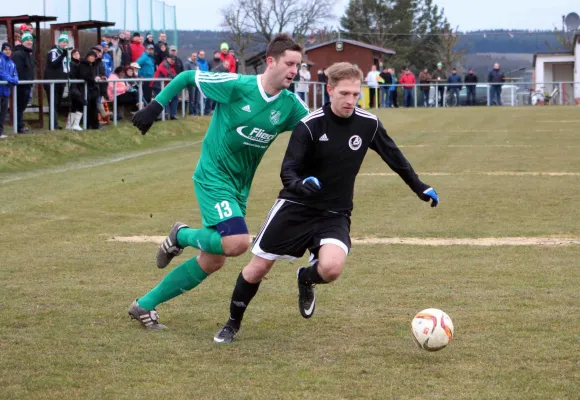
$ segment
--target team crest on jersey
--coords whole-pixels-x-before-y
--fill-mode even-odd
[[[349,146],[351,149],[356,151],[357,150],[362,146],[362,139],[357,135],[353,135],[349,140]]]
[[[277,125],[279,123],[281,115],[280,111],[276,110],[271,110],[270,115],[270,120],[273,125]]]

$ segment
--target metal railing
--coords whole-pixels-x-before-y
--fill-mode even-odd
[[[385,93],[388,97],[393,86],[397,94],[397,100],[404,99],[405,87],[411,91],[411,104],[407,104],[408,107],[415,108],[424,107],[421,100],[425,99],[428,107],[450,107],[471,105],[478,106],[490,106],[494,105],[511,106],[522,106],[542,104],[561,105],[575,105],[580,99],[580,82],[561,82],[541,82],[479,83],[458,83],[454,84],[445,82],[424,84],[417,83],[412,85],[403,84],[387,85],[381,85],[371,89],[367,84],[363,84],[363,90],[359,101],[363,106],[367,104],[367,96],[367,90],[375,90],[374,105],[365,108],[378,108],[390,105],[384,102]],[[324,83],[308,81],[299,83],[307,85],[310,91],[306,92],[305,101],[312,108],[316,109],[322,98],[317,92],[325,90]],[[470,99],[468,95],[470,91],[471,87],[475,98]],[[398,101],[399,106],[404,106],[404,101]],[[422,88],[429,90],[422,94]],[[472,105],[469,100],[474,100]]]
[[[400,94],[400,87],[407,91],[407,104],[401,103],[407,107],[451,107],[467,105],[491,106],[495,104],[499,105],[518,106],[547,104],[558,105],[573,105],[580,101],[580,82],[518,82],[498,84],[491,83],[461,84],[441,83],[406,85],[408,84],[382,85],[372,88],[363,83],[363,88],[375,91],[374,102],[373,109],[393,105],[385,101],[384,95],[391,97],[391,92],[395,90],[397,100]],[[55,111],[54,104],[55,84],[84,84],[83,128],[87,130],[87,104],[88,86],[84,80],[32,80],[30,81],[20,81],[17,85],[27,85],[46,84],[50,86],[49,103],[49,130],[54,131]],[[311,109],[316,109],[329,99],[326,92],[326,84],[322,82],[302,81],[293,83],[295,91]],[[102,81],[97,84],[113,83],[113,98],[109,100],[113,105],[113,124],[117,126],[118,119],[117,82],[138,83],[138,100],[136,104],[139,110],[143,108],[143,85],[161,81],[161,91],[171,79],[163,78],[141,78],[137,77]],[[17,134],[17,90],[12,90],[13,130]],[[184,88],[181,92],[181,116],[186,117],[186,99],[189,103],[189,88]],[[205,115],[205,104],[207,100],[200,91],[199,100],[199,109],[201,116]],[[307,85],[308,92],[297,92],[298,84]],[[362,90],[359,102],[366,104],[366,90]],[[166,121],[165,112],[161,112],[161,120]],[[0,85],[8,85],[8,82],[0,81]],[[473,95],[468,97],[471,86]],[[194,85],[193,92],[198,89]],[[423,92],[422,88],[428,89]]]
[[[12,87],[34,85],[40,84],[45,85],[49,85],[49,131],[55,130],[54,122],[55,118],[54,113],[59,111],[54,108],[55,101],[54,97],[55,91],[55,85],[62,84],[66,85],[77,84],[83,84],[85,105],[83,107],[83,128],[87,130],[87,117],[88,107],[87,103],[88,97],[88,84],[83,80],[32,80],[28,81],[19,81],[18,85],[10,85]],[[161,82],[161,91],[165,86],[171,79],[164,78],[137,78],[130,78],[110,80],[97,82],[97,85],[113,83],[113,98],[108,101],[113,104],[113,125],[117,126],[118,119],[117,82],[138,83],[138,100],[136,105],[140,111],[143,106],[143,85],[153,82]],[[18,94],[17,90],[11,90],[12,95],[13,133],[18,133],[18,116],[17,112]],[[181,113],[182,117],[186,117],[186,100],[189,101],[188,94],[188,88],[184,88],[181,92]],[[200,94],[199,99],[199,107],[201,115],[205,115],[205,110],[204,106],[207,99]],[[9,85],[7,81],[0,81],[0,85]],[[162,112],[161,117],[165,122],[165,112]],[[68,90],[70,100],[70,89],[69,92]]]

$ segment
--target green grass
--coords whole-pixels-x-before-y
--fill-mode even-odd
[[[271,399],[396,399],[484,399],[577,398],[580,387],[579,333],[580,247],[442,247],[355,245],[342,278],[333,284],[317,287],[317,312],[312,320],[301,319],[296,306],[295,268],[305,261],[277,263],[249,309],[238,341],[229,346],[213,345],[212,336],[227,317],[229,298],[239,271],[249,259],[249,254],[229,261],[224,268],[197,289],[158,307],[162,322],[171,328],[162,332],[143,331],[125,315],[129,304],[156,284],[167,273],[154,267],[155,245],[109,242],[110,237],[125,235],[164,235],[176,219],[201,224],[190,177],[199,156],[199,145],[171,149],[88,168],[70,169],[96,156],[102,163],[117,140],[119,156],[144,149],[162,149],[172,142],[190,144],[201,139],[203,132],[194,121],[159,126],[144,138],[129,129],[103,132],[99,139],[86,132],[76,138],[85,152],[63,150],[53,154],[44,147],[49,136],[54,150],[67,141],[54,135],[15,138],[1,142],[0,185],[0,316],[0,383],[3,388],[0,398],[44,399],[53,398],[112,399],[128,398]],[[352,237],[422,237],[557,236],[580,237],[578,195],[580,176],[484,176],[476,173],[490,171],[580,172],[577,108],[540,107],[525,109],[390,110],[380,113],[381,119],[418,172],[453,172],[459,175],[423,176],[441,194],[441,206],[434,210],[416,198],[398,177],[361,175],[357,180]],[[279,167],[287,141],[287,136],[273,143],[257,173],[248,208],[249,229],[256,233],[280,188]],[[442,308],[453,318],[456,339],[440,353],[419,351],[410,337],[410,320],[415,313],[427,307]],[[390,172],[377,155],[370,152],[360,173]],[[36,148],[50,159],[17,164],[18,155]]]

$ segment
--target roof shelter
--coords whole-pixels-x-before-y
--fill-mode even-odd
[[[40,48],[41,50],[40,42],[41,38],[40,31],[41,30],[40,23],[47,22],[56,21],[58,17],[33,15],[21,15],[17,16],[0,16],[0,25],[5,25],[7,30],[8,41],[13,47],[14,45],[15,24],[35,24],[35,46],[34,44],[35,52],[35,59],[36,79],[42,79],[43,70],[40,64],[41,57],[40,56]],[[43,113],[43,96],[42,85],[38,85],[39,90],[38,94],[39,110],[39,116],[38,120],[42,128],[44,126]]]

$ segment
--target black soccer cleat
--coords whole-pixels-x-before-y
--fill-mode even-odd
[[[165,329],[166,326],[158,322],[158,313],[154,310],[148,310],[144,308],[140,307],[136,300],[134,301],[129,308],[128,312],[132,319],[134,319],[141,323],[142,326],[147,329]]]
[[[218,331],[214,337],[214,342],[219,343],[232,343],[234,340],[236,334],[239,330],[230,325],[228,320],[228,322]]]
[[[186,224],[180,222],[176,222],[173,226],[169,234],[161,244],[159,247],[156,259],[157,264],[158,268],[165,268],[171,261],[175,257],[179,255],[183,252],[183,248],[178,245],[177,236],[178,231],[183,228],[189,228]]]
[[[297,277],[299,293],[299,300],[298,304],[301,315],[305,318],[309,318],[313,316],[315,309],[315,300],[314,284],[310,283],[301,283],[299,276],[300,276],[301,270],[306,267],[300,267],[297,271]]]

